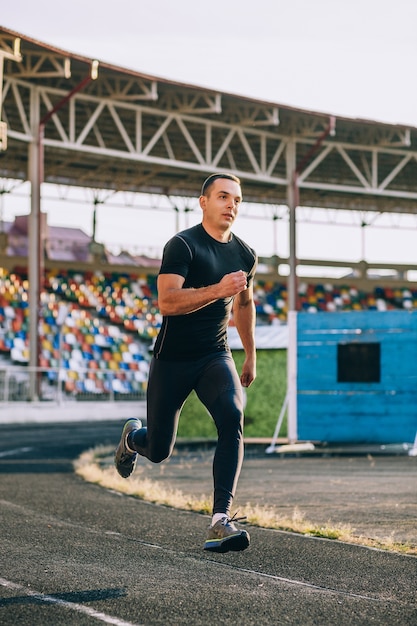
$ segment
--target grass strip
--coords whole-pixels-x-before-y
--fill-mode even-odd
[[[203,494],[199,497],[184,494],[180,489],[167,488],[155,481],[141,475],[131,477],[127,480],[119,476],[113,465],[113,448],[100,446],[86,451],[74,462],[75,473],[86,481],[146,501],[184,510],[192,511],[202,514],[211,515],[212,497]],[[355,535],[352,527],[339,524],[327,523],[322,525],[313,523],[305,519],[302,513],[296,506],[291,517],[281,516],[273,507],[248,504],[239,507],[239,516],[246,516],[248,523],[254,526],[341,541],[348,543],[411,555],[417,555],[417,546],[406,543],[397,542],[390,538],[370,538]]]

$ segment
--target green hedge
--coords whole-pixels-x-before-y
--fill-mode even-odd
[[[250,388],[246,390],[247,398],[245,413],[245,437],[272,437],[285,396],[287,383],[286,364],[286,350],[257,350],[257,378]],[[212,419],[193,391],[182,410],[178,432],[178,437],[197,438],[216,438],[216,432]],[[244,351],[235,351],[233,354],[239,373],[244,359]],[[280,432],[280,436],[286,436],[287,425],[285,419]]]

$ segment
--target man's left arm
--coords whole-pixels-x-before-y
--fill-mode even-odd
[[[233,318],[245,352],[245,360],[242,367],[242,371],[240,379],[242,386],[249,387],[256,378],[256,358],[255,335],[255,329],[256,313],[253,295],[253,286],[251,281],[247,288],[235,297],[233,311]]]

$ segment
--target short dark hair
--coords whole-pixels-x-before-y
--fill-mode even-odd
[[[236,176],[230,173],[216,173],[210,175],[204,182],[201,189],[201,195],[207,195],[208,190],[214,182],[218,179],[226,179],[231,180],[235,182],[241,186],[241,180]]]

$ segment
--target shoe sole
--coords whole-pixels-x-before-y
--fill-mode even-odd
[[[125,466],[118,464],[115,460],[115,465],[117,473],[123,478],[129,478],[134,471],[136,466],[137,460],[137,455],[136,455],[134,460],[133,460],[131,465],[127,468]]]
[[[130,466],[126,467],[120,464],[120,458],[125,451],[125,447],[124,442],[127,432],[128,428],[127,427],[129,423],[134,421],[138,423],[139,428],[141,428],[142,424],[140,420],[136,420],[132,419],[128,419],[123,428],[121,438],[119,444],[116,449],[114,457],[114,461],[116,469],[119,475],[123,478],[128,478],[132,474],[135,469],[138,455],[136,454]]]
[[[239,535],[230,536],[220,540],[209,540],[205,542],[204,550],[212,552],[221,553],[225,553],[229,551],[242,551],[248,548],[250,541],[248,533],[246,531],[242,531]]]

